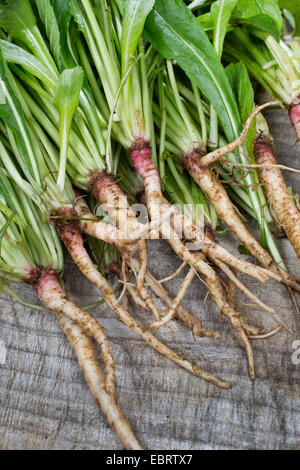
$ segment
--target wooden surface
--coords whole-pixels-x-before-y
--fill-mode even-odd
[[[268,340],[253,342],[257,379],[252,383],[248,377],[245,353],[239,341],[225,319],[221,318],[211,301],[207,299],[204,285],[196,278],[183,302],[192,313],[202,318],[204,328],[221,332],[221,340],[217,343],[204,339],[194,341],[189,331],[174,322],[158,334],[168,344],[208,370],[237,383],[231,390],[225,391],[196,378],[153,351],[115,318],[107,308],[102,306],[93,313],[106,329],[115,358],[117,387],[121,406],[143,444],[152,449],[295,449],[300,443],[300,366],[292,363],[293,342],[300,339],[300,319],[285,288],[270,281],[265,287],[248,278],[242,277],[249,287],[263,300],[273,306],[294,331],[295,335],[283,332]],[[7,351],[6,363],[0,366],[0,449],[121,449],[120,443],[108,426],[93,400],[84,380],[71,348],[52,314],[23,307],[4,293],[0,299],[0,341],[5,343]],[[300,147],[289,148],[295,137],[284,112],[268,113],[271,129],[276,138],[278,159],[287,165],[299,167]],[[153,271],[160,279],[173,272],[180,262],[164,242],[152,242],[150,249],[150,260]],[[71,265],[66,270],[67,287],[72,299],[82,305],[98,300],[98,293]],[[286,240],[280,240],[280,246],[291,272],[300,278],[300,265]],[[251,310],[251,321],[260,325],[274,325],[267,315]],[[15,289],[25,300],[36,303],[35,297],[30,287],[20,286]],[[286,172],[287,181],[300,191],[300,176]],[[233,236],[226,236],[222,243],[234,250],[238,243]],[[136,311],[135,316],[147,326],[146,315]],[[174,292],[183,278],[183,274],[169,288]]]

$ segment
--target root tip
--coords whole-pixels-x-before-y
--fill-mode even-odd
[[[232,382],[231,382],[227,381],[229,382],[224,382],[224,386],[223,387],[224,389],[228,389],[232,388],[235,384]]]

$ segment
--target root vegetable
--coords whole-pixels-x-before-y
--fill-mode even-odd
[[[113,396],[115,395],[114,374],[115,371],[114,362],[104,329],[101,326],[93,317],[86,312],[83,311],[68,299],[65,291],[61,286],[59,280],[53,271],[48,271],[44,270],[41,274],[39,278],[34,285],[38,297],[47,308],[56,312],[61,313],[80,325],[86,332],[95,338],[100,347],[106,371],[106,391]]]
[[[162,235],[180,258],[191,266],[203,276],[209,291],[211,298],[218,308],[221,314],[227,317],[231,325],[240,338],[245,347],[248,359],[250,377],[254,379],[255,375],[253,354],[251,346],[239,320],[238,315],[227,302],[220,282],[214,270],[208,265],[203,256],[202,259],[198,256],[190,252],[182,242],[176,232],[171,225],[170,221],[162,221],[160,229]],[[163,200],[159,177],[156,169],[152,161],[151,150],[146,142],[139,140],[136,144],[130,151],[130,156],[135,167],[144,181],[145,187],[145,192],[148,209],[152,220],[160,220],[161,216],[161,208]]]
[[[192,177],[199,185],[213,204],[219,216],[236,235],[254,257],[260,261],[265,268],[273,271],[278,272],[277,266],[270,255],[266,252],[253,236],[251,235],[237,215],[231,202],[224,188],[213,174],[211,170],[202,168],[198,165],[197,161],[202,157],[196,149],[183,157],[183,161],[188,171]]]
[[[289,114],[291,122],[295,130],[297,137],[298,141],[300,141],[300,103],[299,103],[292,105],[289,109]]]
[[[105,375],[100,367],[96,351],[91,340],[77,323],[72,322],[69,318],[61,314],[57,314],[59,323],[71,344],[74,350],[87,383],[91,391],[93,396],[99,405],[109,424],[117,435],[124,446],[126,450],[143,450],[143,447],[135,436],[131,427],[121,410],[117,402],[116,397],[108,393],[105,386],[106,380]]]
[[[73,223],[71,227],[67,224],[60,228],[60,235],[66,246],[72,258],[81,271],[91,282],[97,286],[102,293],[104,299],[115,315],[140,337],[150,345],[154,349],[195,375],[223,388],[229,388],[231,383],[223,380],[199,368],[183,357],[166,346],[148,331],[141,327],[128,312],[120,305],[115,297],[114,293],[104,276],[96,269],[84,247],[82,237],[79,227]]]
[[[274,211],[278,221],[285,231],[300,261],[300,213],[294,202],[289,194],[283,177],[280,169],[273,167],[262,167],[258,169],[261,182],[263,183],[271,207]],[[273,146],[270,138],[266,135],[261,135],[256,138],[254,148],[254,152],[257,164],[262,165],[267,165],[269,164],[276,165],[276,159],[273,152]]]

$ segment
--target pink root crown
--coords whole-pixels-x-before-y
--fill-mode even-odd
[[[152,159],[152,151],[149,142],[142,139],[137,139],[133,146],[129,150],[130,157],[133,164],[136,169],[142,178],[145,179],[151,172],[156,171],[156,169]]]
[[[268,162],[273,164],[274,162],[276,165],[276,162],[273,155],[273,148],[271,140],[265,138],[260,140],[258,139],[257,138],[254,144],[254,153],[255,159],[257,164],[261,165],[262,164],[268,163]]]
[[[68,207],[62,207],[54,213],[53,216],[59,217],[61,218],[52,219],[52,222],[58,230],[59,232],[65,229],[65,227],[78,224],[78,221],[74,218],[78,217],[78,215],[76,211],[72,208]]]
[[[25,283],[30,284],[34,284],[39,276],[40,272],[38,268],[30,268],[25,270],[26,274],[26,278],[24,280]]]
[[[300,104],[296,104],[292,106],[291,106],[289,110],[290,119],[293,126],[296,127],[300,125]]]
[[[201,157],[205,154],[202,150],[196,149],[192,149],[190,152],[182,156],[182,161],[185,166],[188,170],[200,171],[200,168],[198,162],[200,161]]]
[[[273,144],[271,139],[270,136],[263,133],[262,133],[256,137],[254,143],[254,154],[264,152],[273,153]]]
[[[57,288],[57,286],[60,286],[59,279],[59,275],[52,269],[44,269],[40,274],[40,275],[36,281],[34,286],[38,296],[40,297],[45,290],[51,288]]]
[[[89,190],[98,201],[106,200],[107,193],[112,191],[119,193],[120,190],[113,176],[106,173],[106,171],[94,171],[90,177],[90,185]]]

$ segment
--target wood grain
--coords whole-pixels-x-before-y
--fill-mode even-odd
[[[217,343],[207,339],[194,340],[186,329],[174,322],[157,333],[166,343],[209,370],[235,382],[235,386],[229,391],[221,390],[196,378],[153,351],[117,320],[105,305],[92,312],[107,330],[116,363],[116,377],[121,406],[143,444],[152,449],[296,449],[300,443],[300,366],[292,363],[293,341],[300,340],[300,319],[285,288],[270,281],[265,287],[250,279],[242,277],[249,288],[267,303],[276,307],[279,314],[296,333],[292,335],[284,331],[267,341],[254,342],[254,348],[257,378],[254,382],[249,381],[244,350],[226,322],[218,313],[210,300],[203,302],[206,296],[205,287],[198,279],[194,280],[183,303],[191,312],[203,319],[204,328],[221,332],[221,341]],[[121,449],[121,444],[107,425],[100,411],[95,404],[85,383],[73,353],[52,314],[20,306],[5,293],[0,299],[0,341],[4,341],[7,349],[6,363],[0,366],[0,449]],[[294,136],[285,112],[267,112],[272,132],[276,140],[278,160],[287,165],[300,167],[300,145],[291,149]],[[150,248],[152,269],[161,279],[173,272],[181,264],[164,242],[152,242]],[[71,266],[66,267],[67,286],[72,299],[82,305],[98,300],[98,292]],[[300,266],[287,240],[280,240],[280,246],[291,272],[300,278]],[[268,316],[251,310],[250,317],[254,323],[268,326],[274,324]],[[36,302],[34,294],[29,287],[19,286],[15,290],[27,301]],[[299,175],[285,173],[287,181],[300,191]],[[222,237],[222,243],[234,251],[238,241],[232,236]],[[144,314],[135,311],[135,316],[146,325],[152,321]],[[184,276],[184,272],[170,287],[174,294]]]

